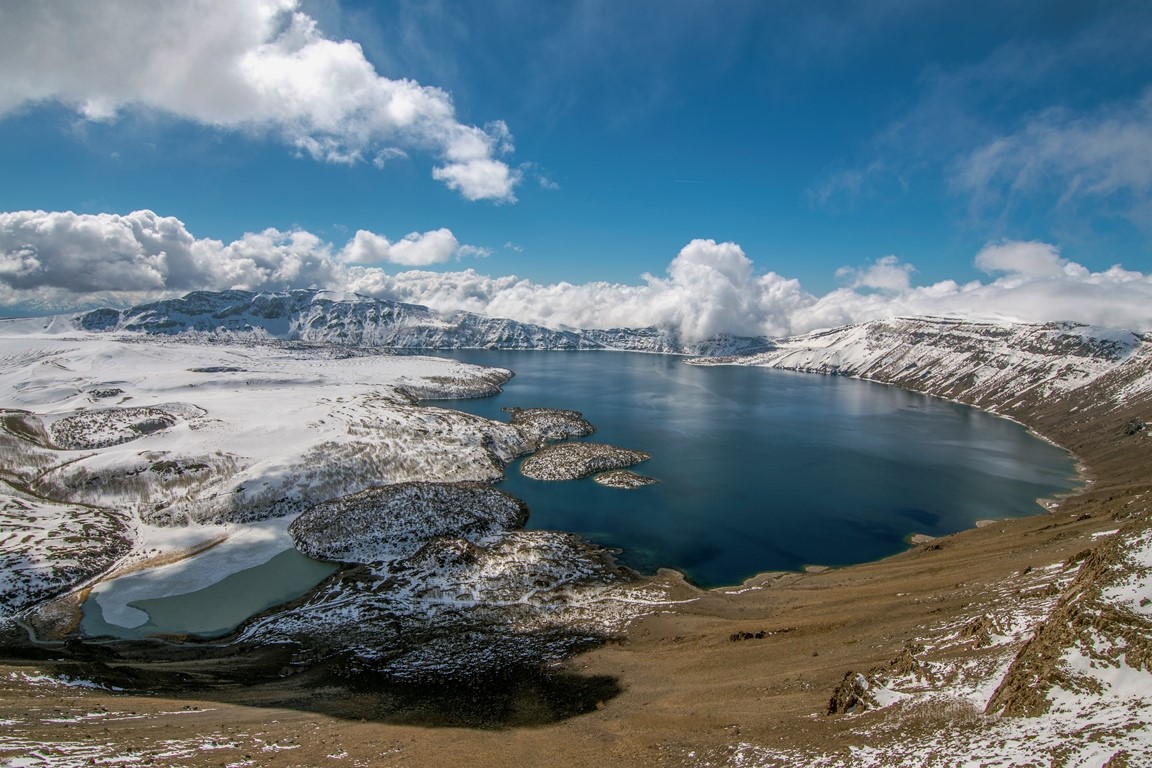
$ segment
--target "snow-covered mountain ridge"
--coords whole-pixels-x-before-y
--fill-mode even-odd
[[[75,315],[73,319],[76,329],[95,332],[120,331],[162,335],[193,333],[220,335],[234,338],[269,338],[348,345],[412,349],[445,349],[478,348],[537,350],[589,350],[606,349],[661,353],[710,355],[747,353],[771,346],[766,338],[724,336],[700,342],[684,342],[673,332],[654,328],[591,330],[561,330],[461,311],[442,313],[424,306],[399,303],[352,294],[315,290],[257,293],[236,290],[219,292],[193,292],[181,298],[159,301],[123,310],[101,309]]]
[[[1071,392],[1092,384],[1111,381],[1108,391],[1118,399],[1152,390],[1152,336],[1125,330],[1107,329],[1066,322],[1038,324],[979,322],[945,318],[920,317],[887,319],[816,332],[776,341],[773,349],[751,355],[693,360],[697,364],[738,364],[850,376],[893,384],[912,390],[969,403],[995,412],[1066,398]]]

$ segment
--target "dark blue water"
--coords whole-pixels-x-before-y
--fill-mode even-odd
[[[731,585],[764,570],[796,570],[808,564],[843,565],[878,559],[905,549],[908,534],[942,535],[973,526],[978,519],[1015,517],[1042,512],[1035,500],[1069,490],[1078,480],[1069,454],[1030,435],[1022,426],[974,409],[885,386],[842,378],[741,367],[693,367],[672,356],[606,352],[555,352],[461,351],[436,355],[514,370],[517,374],[496,397],[441,404],[506,422],[503,406],[579,409],[599,429],[589,440],[647,451],[653,458],[631,469],[659,479],[658,485],[632,490],[608,489],[590,480],[547,482],[526,479],[514,463],[500,487],[528,502],[532,512],[528,528],[570,531],[621,551],[619,561],[643,572],[675,567],[701,586]]]

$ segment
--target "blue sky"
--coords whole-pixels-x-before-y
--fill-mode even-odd
[[[7,219],[0,238],[9,266],[0,265],[0,299],[10,307],[118,303],[195,288],[321,285],[572,325],[627,322],[574,305],[606,298],[586,286],[606,281],[638,322],[680,322],[652,308],[696,280],[719,287],[697,310],[707,313],[730,286],[747,323],[731,311],[705,330],[778,332],[896,312],[941,310],[1044,318],[1044,286],[1073,304],[1061,315],[1090,321],[1152,324],[1138,308],[1149,296],[1152,250],[1152,5],[1141,2],[923,2],[535,1],[383,2],[260,0],[190,3],[175,11],[144,2],[14,2],[0,13],[0,211],[71,214],[48,227],[26,216]],[[193,267],[175,268],[173,252],[118,253],[107,274],[133,277],[76,281],[61,274],[77,266],[103,274],[106,264],[67,238],[140,209],[177,220],[191,240],[219,242],[217,251],[189,250]],[[493,280],[516,275],[519,304],[491,283],[447,286],[447,276],[468,270]],[[327,263],[309,271],[281,269],[289,233],[306,233],[293,247]],[[396,250],[395,243],[447,228],[443,248]],[[406,123],[380,105],[399,88],[419,117]],[[834,295],[837,309],[794,319]],[[1117,300],[1131,303],[1134,314],[1101,313]],[[244,239],[270,228],[279,233],[261,246]],[[401,287],[397,276],[412,268],[425,274]],[[582,287],[578,293],[549,290],[562,281]],[[675,272],[680,258],[704,277]],[[740,254],[705,247],[737,244]]]

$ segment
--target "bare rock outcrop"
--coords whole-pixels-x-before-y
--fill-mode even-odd
[[[529,440],[538,446],[546,443],[591,435],[595,432],[595,428],[579,411],[543,408],[513,408],[502,409],[509,414],[511,424]]]
[[[578,479],[600,472],[624,468],[649,459],[650,455],[646,453],[605,444],[579,442],[547,446],[522,462],[521,470],[524,475],[533,479],[553,481]]]
[[[452,536],[472,541],[522,527],[529,517],[528,508],[522,501],[506,493],[479,483],[448,483],[408,482],[372,488],[317,504],[300,515],[288,528],[298,549],[305,554],[316,559],[353,563],[378,563],[409,555],[437,537]]]
[[[649,486],[658,483],[657,479],[626,470],[614,470],[597,474],[592,478],[598,484],[613,488],[626,489],[632,489]]]

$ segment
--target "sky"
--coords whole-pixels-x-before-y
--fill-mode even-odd
[[[0,5],[0,316],[126,305],[196,290],[324,288],[567,327],[662,326],[696,339],[719,333],[782,335],[892,315],[951,314],[1041,322],[1059,319],[1152,331],[1152,3],[1121,0],[828,0],[576,0],[544,3],[537,0],[187,0],[10,0]]]

